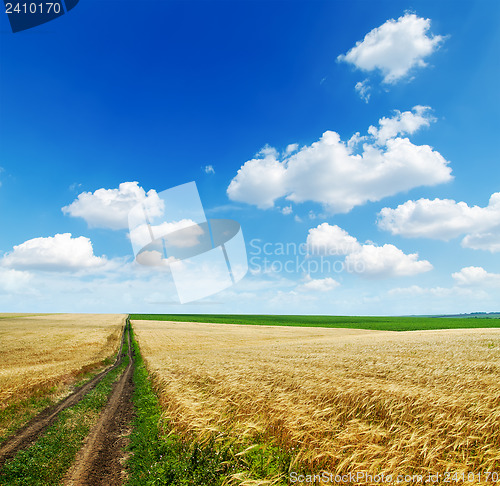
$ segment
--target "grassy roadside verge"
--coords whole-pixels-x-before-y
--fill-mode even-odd
[[[312,327],[341,328],[348,328],[393,331],[405,331],[470,328],[493,328],[500,327],[500,319],[496,318],[481,319],[463,318],[403,317],[381,316],[322,316],[300,315],[236,315],[214,314],[130,314],[130,320],[163,320],[179,322],[194,322],[232,324],[254,325]]]
[[[132,345],[135,356],[134,384],[135,388],[133,399],[136,415],[131,436],[130,449],[132,453],[128,461],[129,478],[126,486],[188,485],[195,486],[238,484],[250,484],[254,486],[268,484],[288,484],[281,479],[290,466],[292,459],[290,455],[270,445],[236,442],[229,437],[220,437],[204,444],[193,443],[172,433],[167,422],[162,419],[160,404],[148,374],[147,369],[132,331]]]
[[[0,445],[8,439],[11,434],[29,422],[34,417],[46,408],[54,405],[74,390],[90,381],[107,367],[114,363],[118,353],[115,354],[103,360],[90,369],[84,370],[76,375],[72,383],[53,386],[39,389],[29,397],[10,404],[2,410],[0,410]]]
[[[126,340],[122,350],[124,358],[121,364],[116,368],[112,370],[76,405],[61,412],[57,420],[36,443],[27,449],[18,453],[14,458],[4,464],[0,473],[0,485],[5,486],[43,486],[59,484],[68,469],[74,460],[76,453],[81,447],[92,426],[97,422],[100,411],[106,406],[113,384],[128,364],[128,344]]]

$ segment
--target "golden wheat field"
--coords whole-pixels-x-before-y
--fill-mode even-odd
[[[142,353],[160,396],[163,411],[175,431],[192,440],[236,440],[247,446],[257,443],[270,443],[292,452],[296,458],[291,469],[316,472],[324,470],[337,474],[363,471],[374,474],[469,472],[500,471],[500,329],[483,329],[398,332],[340,329],[257,326],[144,321],[132,321]]]
[[[34,393],[49,389],[55,385],[59,388],[63,384],[68,384],[80,373],[101,365],[102,361],[117,351],[126,315],[71,314],[24,315],[0,314],[0,411],[12,403],[29,397]]]

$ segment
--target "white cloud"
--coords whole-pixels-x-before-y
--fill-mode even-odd
[[[32,275],[28,272],[5,268],[0,268],[0,293],[13,293],[26,292],[28,284],[32,281]]]
[[[77,182],[70,184],[69,189],[69,190],[73,192],[73,191],[77,191],[82,185],[81,183],[75,183]]]
[[[371,127],[369,136],[361,137],[356,133],[356,140],[342,141],[337,133],[332,131],[325,132],[320,140],[281,160],[277,151],[268,145],[253,159],[245,162],[231,182],[227,190],[230,199],[255,205],[261,209],[273,207],[276,200],[283,197],[295,203],[310,201],[321,203],[329,213],[345,213],[357,206],[421,186],[430,186],[452,180],[451,170],[443,156],[428,145],[413,145],[409,139],[396,136],[406,133],[411,133],[430,122],[428,108],[416,106],[412,112],[396,113],[393,118],[382,118],[379,128]],[[354,150],[356,145],[364,140],[362,152],[358,155]]]
[[[500,274],[489,273],[481,267],[470,266],[463,268],[458,272],[452,274],[452,276],[455,280],[458,285],[471,286],[500,286]]]
[[[325,222],[309,230],[307,238],[307,245],[308,253],[315,255],[346,255],[355,251],[359,251],[361,247],[356,238],[351,236],[343,229],[336,225],[332,226]]]
[[[289,215],[293,213],[293,210],[291,205],[287,206],[286,206],[281,209],[282,214],[287,215]]]
[[[307,247],[309,255],[345,255],[345,268],[348,272],[358,274],[367,277],[384,278],[404,276],[410,276],[429,271],[434,267],[426,260],[418,260],[418,253],[406,254],[401,250],[393,245],[387,244],[380,246],[371,243],[360,244],[356,238],[350,235],[344,230],[336,225],[331,226],[327,223],[323,223],[315,228],[310,229],[307,239]]]
[[[158,216],[162,214],[163,208],[163,203],[154,189],[146,193],[143,188],[138,185],[138,182],[125,182],[120,184],[118,189],[106,189],[102,188],[97,190],[93,193],[89,192],[83,192],[69,205],[62,208],[63,213],[68,214],[74,217],[80,217],[84,219],[90,227],[97,227],[113,229],[115,230],[128,228],[128,213],[137,203],[145,203],[148,207],[148,213],[153,216]]]
[[[418,254],[405,254],[403,251],[391,244],[386,244],[382,246],[376,246],[369,244],[362,246],[360,250],[347,255],[345,262],[347,270],[353,273],[358,273],[368,277],[388,277],[411,276],[432,270],[433,266],[427,260],[418,260]]]
[[[454,292],[454,288],[433,287],[435,288],[426,288],[416,285],[411,285],[413,286],[402,288],[395,288],[388,291],[388,294],[394,296],[399,296],[406,295],[410,296],[423,295],[429,295],[441,298],[451,296]]]
[[[327,292],[332,290],[340,286],[340,283],[332,278],[328,277],[320,279],[313,279],[308,275],[305,283],[299,286],[299,290],[318,292]]]
[[[158,225],[140,224],[130,231],[129,237],[134,248],[138,250],[149,244],[154,240],[165,237],[169,245],[179,248],[187,248],[196,246],[200,243],[199,239],[204,233],[200,226],[190,219],[182,219],[184,220],[169,222],[164,222]],[[186,230],[181,232],[180,230]]]
[[[297,151],[299,146],[297,143],[295,143],[287,145],[285,152],[285,154],[289,155],[290,154]]]
[[[215,170],[213,166],[214,165],[206,165],[204,168],[205,173],[208,174],[215,174]]]
[[[383,145],[389,140],[394,138],[399,135],[412,134],[422,127],[428,127],[435,119],[429,115],[430,107],[417,105],[410,111],[406,111],[402,113],[396,110],[395,115],[390,118],[383,117],[379,122],[379,128],[372,126],[369,127],[368,131],[376,140],[379,145]]]
[[[385,207],[381,210],[378,216],[378,224],[380,228],[405,237],[424,237],[438,239],[446,241],[466,233],[462,246],[474,249],[481,249],[496,252],[500,251],[500,192],[492,194],[487,207],[469,206],[464,202],[458,202],[448,199],[421,199],[416,201],[410,200],[394,209]]]
[[[64,234],[57,234],[53,237],[40,237],[28,240],[21,244],[13,247],[13,251],[8,253],[3,257],[1,262],[3,266],[18,269],[34,269],[50,271],[73,271],[94,269],[102,267],[108,263],[107,257],[98,257],[94,255],[91,241],[85,237],[79,237],[73,238],[69,232]]]
[[[500,223],[491,231],[487,232],[477,233],[466,235],[462,241],[462,246],[466,248],[489,251],[492,253],[500,252]]]
[[[412,69],[426,66],[424,59],[431,55],[440,45],[444,41],[445,37],[439,35],[433,36],[428,33],[432,21],[419,17],[414,14],[407,13],[396,20],[390,18],[385,23],[369,32],[362,41],[358,41],[346,54],[339,55],[337,59],[352,64],[357,68],[366,72],[380,71],[383,76],[383,84],[393,84],[408,76]]]
[[[369,86],[368,79],[366,79],[361,82],[357,82],[355,86],[355,91],[357,92],[361,99],[368,103],[371,95],[370,90],[371,92],[371,87]]]
[[[138,254],[135,260],[142,265],[148,266],[161,267],[166,267],[168,268],[171,263],[179,262],[179,260],[173,257],[164,258],[162,252],[155,250],[149,251],[144,251]]]
[[[267,153],[265,154],[261,152],[257,155],[264,155],[264,158],[257,158],[247,161],[238,171],[237,175],[231,182],[227,190],[228,197],[235,201],[244,202],[249,204],[253,204],[262,209],[273,207],[275,200],[283,196],[286,192],[284,182],[284,177],[286,170],[285,166],[281,162],[276,159],[276,153]]]
[[[408,255],[393,245],[377,246],[371,242],[360,244],[356,238],[348,233],[337,225],[332,226],[327,223],[323,223],[318,226],[309,230],[306,243],[309,255],[345,255],[345,269],[349,272],[368,277],[386,278],[391,277],[401,277],[415,275],[432,270],[432,265],[426,260],[418,260],[418,253],[413,253]]]

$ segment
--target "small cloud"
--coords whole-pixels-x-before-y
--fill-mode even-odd
[[[207,174],[215,174],[215,171],[213,165],[206,165],[203,170]]]
[[[261,156],[266,157],[270,156],[276,158],[279,154],[277,150],[273,147],[268,144],[267,144],[258,152],[257,152],[256,156]]]
[[[294,219],[295,221],[300,223],[301,221],[302,223],[302,218],[301,220],[300,216],[296,215],[295,214]]]
[[[73,183],[69,186],[69,190],[73,192],[78,190],[78,189],[82,187],[82,184],[80,183],[75,183],[77,182]]]
[[[390,118],[384,117],[380,119],[378,127],[370,126],[368,132],[375,139],[377,144],[381,146],[385,145],[387,141],[395,138],[395,137],[414,133],[422,127],[427,127],[436,120],[430,113],[431,107],[417,105],[410,111],[401,112],[395,109],[394,115]]]
[[[287,206],[286,206],[281,209],[282,214],[287,215],[288,215],[292,214],[293,210],[291,205]]]
[[[366,277],[372,277],[383,278],[405,276],[411,276],[430,271],[434,268],[431,263],[425,260],[418,260],[418,253],[406,254],[401,250],[392,244],[386,244],[380,247],[372,245],[363,245],[359,251],[347,255],[345,262],[349,272],[361,274]]]
[[[365,79],[365,80],[361,82],[357,82],[355,86],[355,91],[357,92],[361,99],[368,103],[371,95],[370,90],[371,92],[371,88],[368,82],[368,79]]]
[[[319,225],[315,228],[310,228],[307,238],[307,248],[309,253],[313,255],[347,255],[361,249],[361,246],[355,237],[351,236],[343,229],[336,225],[331,225],[325,222]]]
[[[406,13],[396,20],[390,19],[383,24],[367,33],[363,40],[358,41],[346,54],[342,54],[337,57],[337,61],[349,63],[358,69],[367,73],[378,72],[382,75],[382,83],[387,86],[396,84],[404,79],[410,79],[413,71],[427,66],[425,60],[441,46],[447,36],[435,35],[430,34],[431,20],[419,17],[413,13]],[[369,94],[367,90],[367,79],[356,84],[355,88],[361,98],[368,102]]]
[[[452,276],[458,285],[469,286],[500,286],[500,274],[489,273],[481,267],[470,266],[463,268],[458,272],[452,274]]]
[[[288,155],[292,153],[297,151],[299,147],[300,146],[296,143],[291,144],[287,145],[285,152],[285,155]]]
[[[417,295],[429,295],[441,298],[453,295],[454,291],[456,294],[456,289],[452,288],[434,287],[436,288],[424,288],[417,285],[411,285],[413,286],[403,288],[399,287],[398,288],[394,288],[388,291],[388,295],[393,296],[411,296],[413,297]]]
[[[332,290],[340,286],[339,282],[330,277],[319,279],[312,279],[308,274],[305,283],[299,286],[299,290],[305,291],[322,292],[327,292]]]

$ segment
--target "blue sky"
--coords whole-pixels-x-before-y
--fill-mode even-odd
[[[497,1],[385,2],[352,1],[144,2],[82,0],[70,13],[38,27],[12,35],[6,14],[1,17],[0,56],[1,145],[0,174],[0,305],[4,311],[316,313],[320,314],[425,314],[499,310],[500,276],[500,215],[499,120],[500,5]],[[190,305],[179,303],[171,275],[138,268],[122,217],[126,210],[146,195],[195,180],[208,217],[238,220],[247,245],[250,272],[232,288]],[[306,246],[313,255],[298,254]]]

